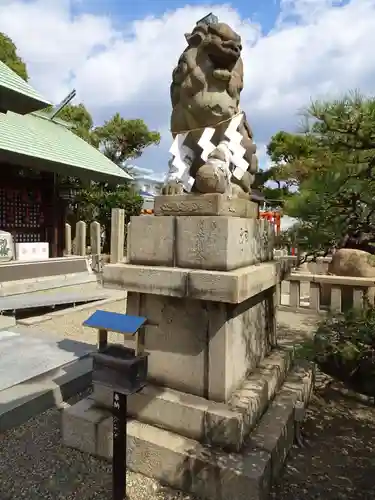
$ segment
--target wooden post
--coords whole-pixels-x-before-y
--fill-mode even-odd
[[[83,221],[78,221],[76,225],[76,247],[77,255],[84,256],[86,256],[86,223]]]
[[[71,255],[72,253],[72,241],[71,230],[71,226],[69,223],[65,223],[65,255]]]
[[[90,241],[92,257],[93,260],[92,267],[96,272],[100,272],[100,266],[101,244],[101,227],[98,221],[93,221],[90,225]]]
[[[53,258],[58,257],[59,223],[59,209],[58,186],[58,178],[57,174],[53,174],[52,207],[52,230],[51,253]]]
[[[111,220],[111,235],[110,258],[110,263],[113,264],[123,261],[124,257],[125,231],[125,213],[124,209],[112,209]]]
[[[112,497],[113,500],[126,500],[126,479],[127,459],[126,455],[127,447],[127,396],[120,392],[114,391],[113,394],[112,410],[113,416],[113,448],[112,471],[113,492]]]
[[[130,233],[131,223],[130,221],[127,225],[126,242],[126,260],[128,261],[130,257]]]
[[[105,329],[98,329],[98,335],[97,346],[99,351],[100,351],[106,348],[108,344],[108,331]]]

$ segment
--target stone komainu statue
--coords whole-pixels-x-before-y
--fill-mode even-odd
[[[184,143],[195,152],[189,175],[195,179],[192,191],[205,193],[210,192],[223,192],[223,184],[215,176],[209,162],[205,163],[200,157],[202,150],[197,144],[205,127],[215,127],[215,133],[211,141],[218,146],[225,138],[224,133],[228,126],[230,118],[240,113],[240,94],[243,88],[243,63],[241,57],[241,37],[226,24],[217,22],[213,24],[197,24],[192,33],[185,35],[189,46],[183,52],[173,73],[170,91],[172,104],[171,129],[173,137],[180,133],[190,131]],[[249,166],[241,180],[232,177],[230,184],[232,195],[248,198],[258,165],[252,132],[244,114],[238,130],[242,136],[241,144],[246,150],[244,157]],[[168,181],[164,189],[164,194],[176,194],[182,191],[182,186]],[[209,159],[222,159],[222,147],[212,153]]]

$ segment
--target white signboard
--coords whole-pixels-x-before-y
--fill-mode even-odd
[[[14,257],[14,248],[12,235],[8,232],[2,231],[0,229],[0,262],[6,262],[11,261]]]
[[[16,246],[16,259],[19,261],[32,261],[39,260],[37,261],[46,260],[49,258],[49,244],[46,242],[41,243],[39,242],[28,242],[26,243],[16,243],[15,248]]]

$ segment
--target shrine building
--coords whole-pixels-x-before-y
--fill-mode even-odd
[[[0,60],[0,230],[11,233],[15,243],[40,242],[49,243],[49,257],[62,257],[64,247],[64,231],[67,196],[59,187],[58,176],[70,176],[86,180],[104,181],[115,184],[119,184],[131,178],[128,174],[93,147],[80,138],[71,131],[71,125],[43,111],[51,104]]]

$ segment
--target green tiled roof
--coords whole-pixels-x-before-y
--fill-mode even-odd
[[[0,161],[16,165],[50,171],[55,173],[105,181],[131,179],[129,175],[107,158],[99,151],[78,137],[65,126],[38,114],[21,115],[11,112],[0,114]]]
[[[8,111],[12,111],[20,114],[24,114],[45,108],[51,104],[45,99],[25,81],[20,77],[1,61],[0,62],[0,110],[4,112]]]

